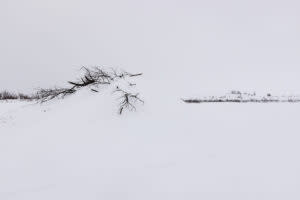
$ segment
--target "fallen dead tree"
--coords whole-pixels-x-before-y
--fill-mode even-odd
[[[137,77],[142,75],[142,73],[133,74],[123,70],[117,70],[112,68],[108,69],[104,69],[99,67],[88,68],[86,67],[82,67],[83,74],[77,80],[73,81],[68,81],[69,87],[48,88],[48,89],[41,88],[37,89],[37,92],[31,95],[21,94],[23,93],[16,94],[5,91],[0,93],[0,100],[28,100],[32,101],[34,100],[43,103],[55,99],[62,99],[70,95],[74,94],[78,91],[83,88],[89,88],[91,92],[99,92],[99,88],[104,89],[103,87],[108,87],[113,88],[113,94],[118,94],[120,102],[119,105],[119,114],[123,113],[125,109],[131,111],[135,111],[136,109],[135,104],[139,102],[144,103],[144,101],[139,97],[139,93],[133,92],[129,92],[126,90],[120,89],[121,80],[127,84],[121,86],[123,87],[128,87],[127,89],[133,88],[137,85],[129,80],[129,79]]]
[[[106,70],[99,67],[90,68],[82,67],[82,69],[84,72],[80,78],[75,81],[68,81],[71,87],[67,88],[40,89],[39,89],[35,95],[36,99],[38,99],[41,103],[58,98],[64,98],[75,93],[81,89],[87,87],[93,92],[99,92],[98,88],[105,86],[108,86],[113,84],[117,84],[118,80],[126,80],[128,84],[127,87],[134,87],[136,84],[128,81],[127,79],[130,78],[137,77],[142,75],[142,73],[133,74],[126,71],[122,71],[113,69]],[[117,85],[113,93],[116,93],[120,95],[121,102],[119,105],[119,114],[122,114],[125,109],[132,111],[136,111],[135,103],[144,101],[139,98],[139,93],[131,93],[121,89]]]

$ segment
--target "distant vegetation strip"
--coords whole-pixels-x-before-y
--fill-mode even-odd
[[[207,97],[197,98],[181,99],[186,103],[296,103],[300,102],[300,97],[298,96],[274,96],[269,93],[269,94],[262,96],[257,96],[256,93],[243,93],[239,91],[234,91],[222,96],[211,96]]]

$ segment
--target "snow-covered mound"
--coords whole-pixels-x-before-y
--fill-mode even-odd
[[[108,92],[92,93],[88,90],[82,90],[73,96],[66,97],[63,101],[59,99],[40,104],[29,102],[0,102],[0,200],[83,200],[117,200],[121,199],[136,200],[148,200],[219,199],[231,200],[250,199],[270,199],[274,200],[285,199],[300,199],[300,194],[299,127],[299,115],[300,104],[212,104],[187,106],[178,99],[146,98],[144,106],[140,106],[136,112],[127,112],[123,115],[118,115],[115,97]]]

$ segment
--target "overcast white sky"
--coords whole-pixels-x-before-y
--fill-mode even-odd
[[[82,65],[91,66],[95,65],[124,68],[130,71],[145,72],[144,80],[153,84],[154,89],[162,84],[166,88],[172,87],[174,91],[186,94],[205,88],[209,90],[221,89],[272,90],[297,92],[300,88],[299,72],[300,60],[300,2],[296,0],[206,0],[150,0],[50,0],[0,0],[0,89],[21,90],[29,91],[37,87],[45,87],[62,84],[75,77]]]

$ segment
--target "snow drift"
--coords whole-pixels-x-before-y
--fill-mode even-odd
[[[11,200],[96,199],[114,200],[119,199],[163,199],[215,199],[239,200],[244,199],[296,199],[300,197],[299,188],[300,170],[299,153],[299,104],[208,104],[188,106],[177,99],[172,100],[158,98],[146,99],[147,103],[139,108],[137,112],[129,112],[121,116],[117,114],[115,100],[109,91],[102,93],[92,93],[86,88],[73,95],[61,100],[50,101],[43,104],[13,101],[0,103],[0,199]]]

